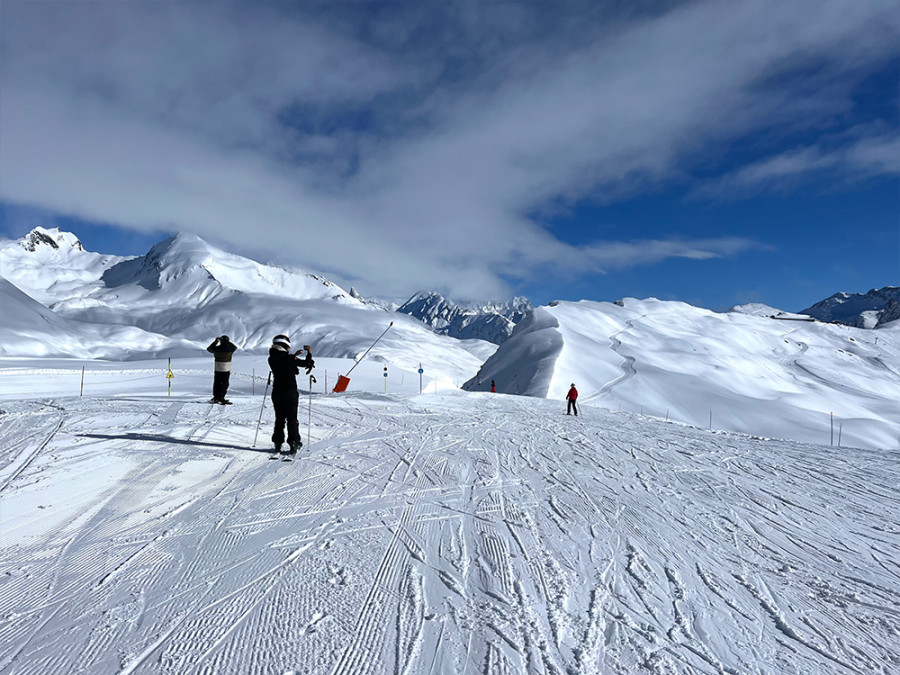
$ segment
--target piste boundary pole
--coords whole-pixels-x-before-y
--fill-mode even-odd
[[[393,322],[390,322],[389,326],[385,330],[372,344],[354,365],[346,374],[345,377],[349,377],[350,373],[365,359],[365,357],[377,343],[388,331],[393,325]]]

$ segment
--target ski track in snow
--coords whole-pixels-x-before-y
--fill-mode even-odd
[[[401,397],[362,394],[315,398],[311,445],[292,463],[270,462],[268,452],[251,449],[261,398],[239,397],[227,408],[186,401],[79,398],[8,403],[0,420],[0,515],[3,525],[0,589],[0,673],[318,673],[333,675],[440,673],[887,673],[900,671],[900,497],[896,483],[897,451],[851,450],[754,439],[598,410],[572,420],[556,402],[497,395]],[[267,438],[272,412],[268,408],[260,438]]]

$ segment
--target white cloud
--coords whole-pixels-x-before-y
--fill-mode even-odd
[[[817,145],[790,150],[751,164],[717,179],[697,189],[693,196],[704,199],[724,199],[742,197],[761,192],[787,191],[823,172],[836,173],[844,180],[859,180],[878,175],[900,175],[900,135],[891,133],[868,136],[854,140],[844,146],[833,148]]]
[[[670,240],[653,240],[630,242],[611,242],[592,245],[588,250],[590,257],[606,269],[617,269],[652,264],[670,258],[682,258],[696,260],[705,260],[730,256],[749,250],[759,250],[767,247],[751,240],[739,237],[722,237],[724,238],[688,241]]]
[[[741,238],[641,241],[640,233],[628,232],[624,240],[576,247],[563,242],[525,216],[551,200],[612,199],[684,173],[685,164],[729,138],[771,126],[819,122],[848,105],[848,89],[863,74],[897,51],[898,13],[891,2],[696,2],[656,15],[557,26],[542,37],[528,4],[490,17],[462,16],[458,44],[439,31],[436,47],[397,20],[348,26],[323,15],[193,3],[23,3],[4,8],[2,95],[0,106],[0,197],[140,230],[189,230],[241,250],[326,270],[372,294],[403,295],[421,287],[443,289],[460,298],[505,295],[504,277],[520,278],[561,266],[576,273],[650,263],[674,256],[696,259],[735,254],[755,244]],[[778,83],[777,76],[790,67],[824,62],[829,82],[803,88]],[[830,158],[813,150],[746,170],[751,173],[795,172]],[[845,158],[872,167],[891,161],[889,150],[860,142]],[[501,26],[508,19],[515,36],[506,47]],[[462,75],[448,76],[449,62],[461,63]]]

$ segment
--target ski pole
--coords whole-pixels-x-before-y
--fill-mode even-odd
[[[256,443],[263,413],[267,392],[271,377],[271,372],[270,370],[267,380],[266,386],[263,397],[261,409],[259,417],[257,429],[254,438],[253,447],[255,448]]]
[[[309,376],[309,402],[308,425],[308,433],[307,452],[311,443],[311,417],[312,395],[312,385],[317,382],[316,378],[311,374]]]

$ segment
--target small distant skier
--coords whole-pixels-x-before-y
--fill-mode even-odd
[[[494,380],[492,380],[491,383],[491,391],[492,393],[496,393],[496,389]]]
[[[303,360],[298,356],[303,350],[302,348],[290,354],[290,339],[285,335],[276,335],[269,352],[268,363],[273,376],[273,384],[271,398],[275,412],[275,423],[272,438],[275,452],[280,452],[285,441],[285,424],[287,428],[288,455],[294,455],[302,445],[299,431],[298,414],[299,396],[296,377],[303,366],[308,374],[315,365],[308,345],[303,346],[307,353]]]
[[[566,396],[567,404],[567,415],[571,415],[574,411],[574,415],[577,416],[578,414],[576,402],[578,396],[578,392],[576,388],[574,383],[572,383],[568,392]]]
[[[229,385],[232,355],[238,348],[229,339],[226,334],[218,337],[207,347],[207,351],[213,354],[215,358],[215,367],[213,389],[213,395],[210,402],[225,405],[231,405],[230,401],[225,398]]]

